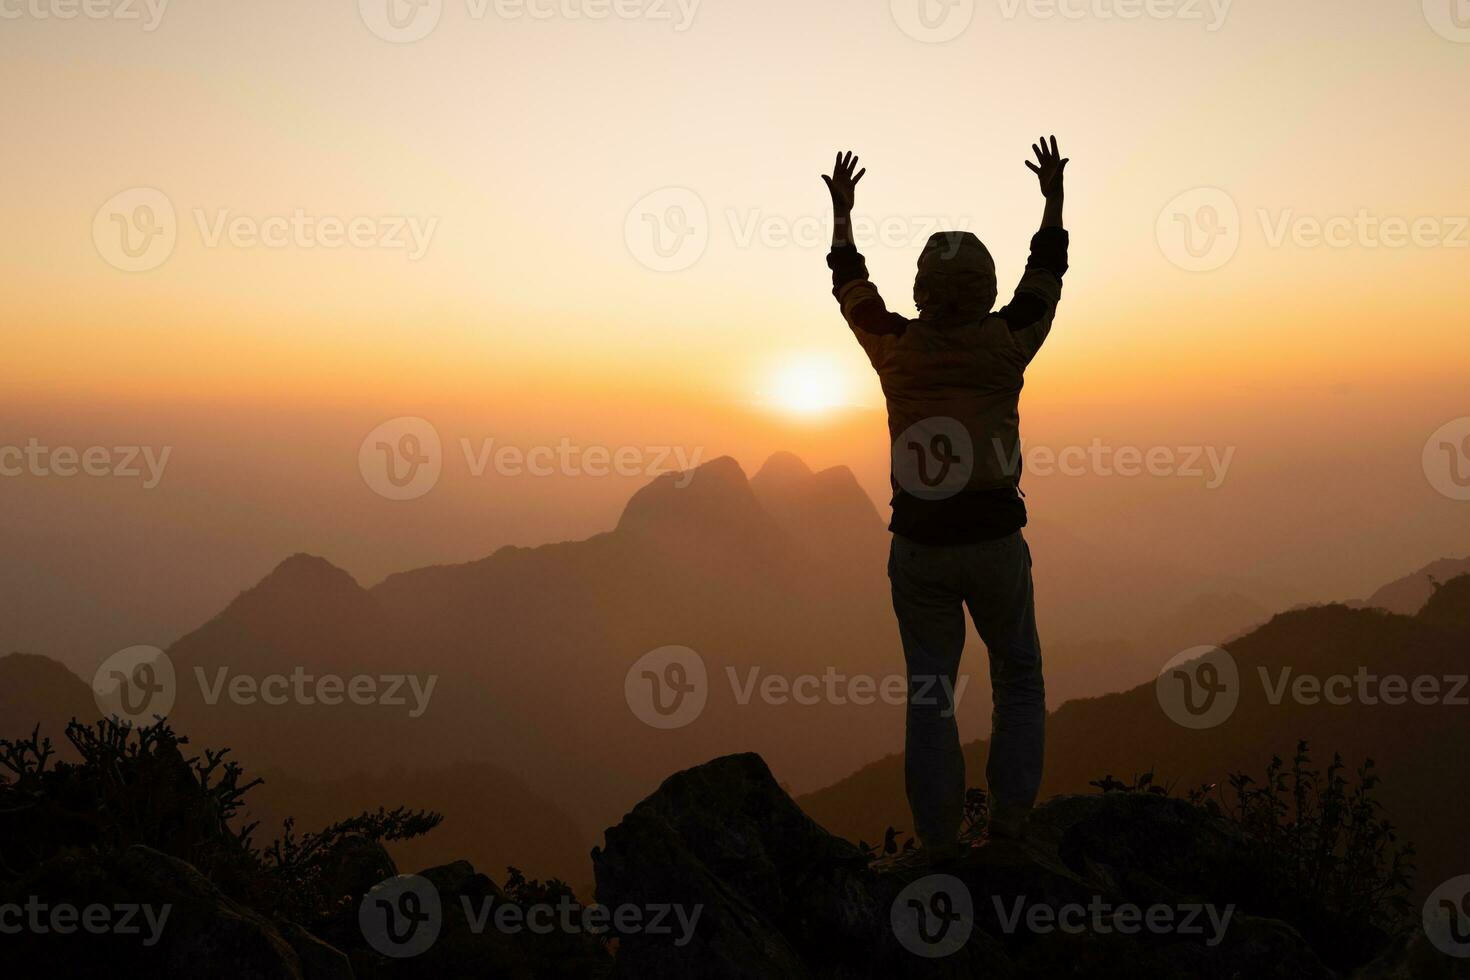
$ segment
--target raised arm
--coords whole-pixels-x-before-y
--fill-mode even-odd
[[[866,173],[866,169],[854,173],[859,160],[850,152],[844,153],[839,152],[836,157],[832,176],[822,175],[831,196],[834,217],[833,240],[833,250],[854,244],[851,231],[851,219],[855,198],[855,187]]]
[[[1069,159],[1060,157],[1056,137],[1052,135],[1049,148],[1045,137],[1031,146],[1037,157],[1037,164],[1026,160],[1026,165],[1037,175],[1045,202],[1041,228],[1063,228],[1062,216],[1064,200],[1064,171]]]
[[[1069,236],[1063,225],[1064,173],[1068,158],[1061,158],[1054,135],[1049,142],[1044,138],[1032,146],[1038,162],[1026,164],[1037,176],[1045,202],[1041,227],[1032,240],[1026,269],[1014,297],[997,315],[1005,320],[1029,359],[1033,357],[1049,333],[1061,293],[1063,277],[1068,269]]]
[[[849,152],[837,154],[832,175],[822,175],[831,195],[833,211],[833,239],[828,261],[833,277],[833,294],[837,299],[844,317],[870,356],[875,356],[871,346],[877,336],[904,334],[908,322],[902,315],[888,311],[879,292],[869,279],[865,261],[856,248],[852,230],[852,212],[855,200],[855,187],[867,171],[857,169],[858,159]]]

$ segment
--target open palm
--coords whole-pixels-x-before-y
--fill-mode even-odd
[[[1043,195],[1050,197],[1063,192],[1063,175],[1068,159],[1060,156],[1055,136],[1051,136],[1049,147],[1046,137],[1042,137],[1038,143],[1032,146],[1037,158],[1037,164],[1027,160],[1025,165],[1037,175]]]
[[[851,211],[855,201],[855,187],[865,174],[865,169],[855,172],[859,160],[851,152],[843,153],[839,152],[836,157],[832,175],[823,175],[823,179],[826,183],[831,194],[834,209],[840,211]]]

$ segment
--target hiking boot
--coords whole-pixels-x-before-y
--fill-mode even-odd
[[[1022,841],[1025,836],[1025,825],[1031,811],[1031,807],[1013,806],[996,806],[991,812],[987,828],[987,837],[992,840]]]

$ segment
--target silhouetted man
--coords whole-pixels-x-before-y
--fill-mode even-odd
[[[892,543],[888,569],[909,679],[906,731],[906,788],[917,835],[931,859],[954,853],[962,818],[966,780],[953,695],[965,634],[963,617],[966,606],[989,653],[994,709],[987,777],[991,802],[990,837],[1019,838],[1038,791],[1043,767],[1045,698],[1028,546],[1022,535],[1027,513],[1019,490],[1020,456],[1018,403],[1025,369],[1049,334],[1067,264],[1068,235],[1062,226],[1064,160],[1054,138],[1032,146],[1038,162],[1026,164],[1038,177],[1046,205],[1024,274],[1011,302],[996,311],[997,287],[994,262],[979,238],[967,232],[938,233],[929,239],[919,260],[913,296],[920,315],[915,321],[888,310],[853,243],[851,215],[856,185],[863,176],[852,153],[839,154],[827,182],[834,206],[833,248],[828,260],[840,309],[878,374],[887,404],[892,446]]]

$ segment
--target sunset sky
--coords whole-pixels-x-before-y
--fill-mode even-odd
[[[623,0],[630,17],[592,18],[583,0],[429,4],[438,24],[416,42],[386,41],[375,1],[128,4],[142,19],[52,17],[65,0],[0,0],[6,288],[0,301],[0,443],[174,445],[170,478],[148,496],[119,482],[0,479],[1,524],[18,559],[3,574],[43,611],[0,610],[0,647],[84,641],[41,625],[82,601],[165,635],[189,627],[292,550],[320,551],[370,583],[393,569],[605,529],[640,479],[447,482],[422,501],[384,502],[366,490],[354,464],[361,439],[385,418],[426,417],[453,440],[698,447],[705,458],[732,453],[751,473],[772,450],[794,448],[816,465],[851,464],[879,504],[885,503],[881,394],[828,295],[828,197],[819,177],[838,148],[856,150],[868,168],[856,209],[888,230],[862,246],[891,306],[910,314],[913,262],[930,231],[963,226],[988,241],[1005,285],[1018,277],[1042,204],[1024,160],[1039,133],[1056,133],[1067,156],[1072,266],[1055,332],[1029,375],[1022,416],[1031,441],[1237,446],[1237,496],[1184,493],[1178,484],[1041,485],[1032,509],[1104,542],[1125,542],[1143,512],[1171,522],[1192,562],[1245,574],[1294,533],[1266,575],[1277,583],[1313,578],[1308,592],[1356,589],[1464,547],[1465,505],[1434,493],[1419,468],[1423,443],[1439,425],[1468,413],[1470,242],[1464,163],[1470,146],[1470,31],[1462,0],[1297,0],[1291,3],[1155,2],[1163,16],[1123,19],[1128,0],[1035,0],[963,0],[949,9],[956,38],[929,44],[905,0]],[[118,269],[113,206],[161,196],[174,211],[172,253],[143,272]],[[213,235],[238,217],[248,229],[300,214],[315,226],[373,219],[368,246],[327,248],[297,232],[278,248]],[[1224,200],[1224,251],[1191,256],[1181,235]],[[695,252],[661,257],[649,233],[692,233]],[[424,234],[408,248],[382,247],[400,225]],[[1316,244],[1313,228],[1334,220],[1341,239]],[[87,663],[93,650],[35,649]]]

